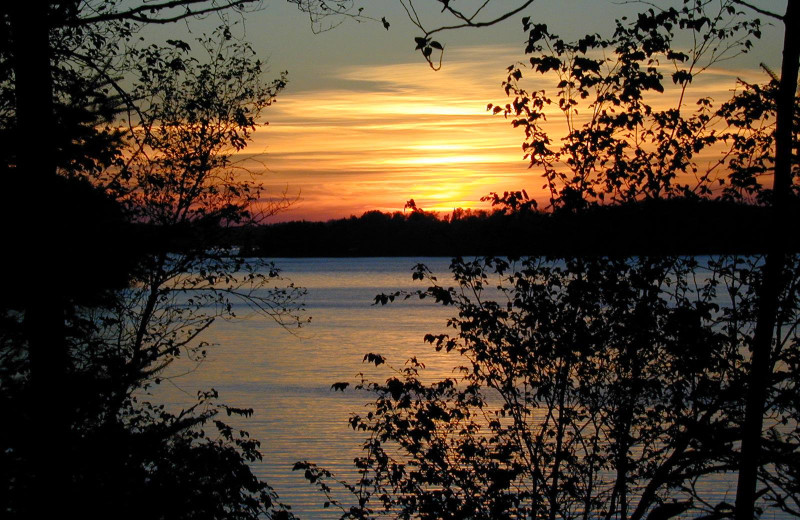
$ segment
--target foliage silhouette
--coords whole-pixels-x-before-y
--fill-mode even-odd
[[[253,518],[290,516],[269,487],[254,476],[247,464],[259,458],[258,442],[219,419],[219,414],[248,415],[253,412],[217,404],[214,390],[199,394],[197,404],[176,414],[146,401],[147,390],[161,379],[160,371],[181,355],[199,363],[209,346],[199,335],[217,319],[232,319],[244,308],[280,321],[286,326],[298,324],[303,291],[282,281],[276,268],[260,260],[247,261],[218,246],[220,229],[236,223],[254,224],[281,208],[280,203],[252,210],[259,195],[255,179],[234,169],[229,154],[246,146],[261,111],[271,103],[286,78],[264,83],[262,68],[247,45],[232,38],[229,26],[195,43],[209,61],[190,56],[190,43],[171,41],[164,47],[136,47],[135,32],[143,25],[241,6],[248,2],[187,2],[133,6],[117,2],[16,4],[2,7],[2,29],[8,37],[0,48],[1,66],[12,73],[2,80],[3,168],[15,197],[5,197],[4,216],[18,223],[11,236],[16,275],[3,297],[0,337],[0,393],[9,426],[1,434],[2,509],[8,518],[52,515],[52,503],[69,512],[95,518],[112,511],[124,518]],[[41,128],[53,129],[53,139],[40,139]]]
[[[438,349],[460,354],[465,365],[450,379],[426,383],[422,366],[413,360],[382,384],[362,380],[357,386],[378,394],[371,412],[352,416],[350,425],[369,434],[364,457],[357,462],[363,477],[357,485],[363,515],[396,514],[401,517],[450,518],[586,517],[591,516],[638,518],[673,508],[673,515],[684,511],[705,474],[737,468],[734,452],[746,365],[740,346],[752,340],[755,311],[752,296],[760,270],[751,258],[720,258],[707,265],[700,280],[695,260],[664,257],[635,259],[581,258],[557,264],[541,259],[527,259],[514,266],[501,259],[455,260],[451,266],[457,286],[444,288],[422,265],[414,275],[432,284],[423,292],[388,297],[426,297],[459,311],[448,323],[454,334],[429,335],[424,339]],[[729,292],[732,305],[720,307],[718,295]],[[797,310],[785,319],[797,324]],[[782,432],[777,417],[772,433]],[[784,391],[797,392],[791,382]]]
[[[253,480],[243,463],[256,455],[254,443],[231,436],[226,426],[218,422],[219,436],[213,442],[200,428],[216,414],[210,394],[201,396],[202,405],[175,418],[132,397],[183,349],[200,356],[204,346],[196,338],[215,318],[233,318],[235,299],[270,317],[291,319],[300,291],[293,287],[274,287],[278,271],[259,260],[245,260],[218,246],[220,229],[232,224],[253,224],[281,205],[267,207],[261,216],[251,213],[259,188],[240,171],[234,174],[227,152],[245,147],[257,115],[283,85],[283,78],[270,85],[254,83],[261,70],[246,48],[210,40],[199,43],[212,62],[203,65],[188,56],[189,43],[173,40],[170,48],[137,47],[138,32],[144,27],[211,15],[238,16],[262,5],[256,0],[121,1],[117,0],[44,1],[5,3],[0,8],[0,70],[0,119],[2,167],[7,183],[2,206],[4,222],[12,222],[9,243],[14,252],[13,277],[2,297],[2,399],[16,428],[3,433],[3,507],[8,516],[50,515],[48,503],[36,499],[44,489],[67,511],[93,516],[111,504],[128,516],[256,516],[269,507],[269,490]],[[310,16],[314,32],[333,28],[343,17],[370,18],[350,1],[288,0]],[[210,480],[200,472],[182,489],[175,487],[174,472],[190,473],[205,464],[232,479]],[[55,438],[64,444],[60,450],[44,450]],[[139,492],[154,497],[149,511]],[[127,118],[127,128],[118,128],[118,115]],[[285,510],[273,509],[268,514],[286,517]],[[130,80],[138,75],[140,83],[131,89]],[[229,31],[217,35],[229,43]]]
[[[662,519],[686,514],[711,518],[750,518],[768,506],[797,516],[800,499],[796,482],[798,413],[798,258],[777,232],[767,243],[767,256],[715,256],[706,261],[672,256],[531,258],[514,261],[489,257],[470,262],[457,258],[450,264],[455,286],[442,285],[423,265],[412,276],[429,281],[428,290],[377,296],[376,304],[411,297],[428,298],[457,311],[447,324],[454,332],[424,338],[436,348],[461,356],[463,365],[452,378],[426,383],[422,365],[414,358],[383,383],[362,378],[356,387],[376,395],[368,413],[351,416],[351,426],[367,434],[356,483],[339,483],[354,496],[354,505],[334,499],[335,476],[307,462],[297,467],[341,509],[341,518],[555,518]],[[743,2],[686,2],[675,8],[650,8],[628,21],[619,21],[612,38],[593,34],[574,42],[562,41],[542,25],[523,19],[530,65],[511,65],[504,87],[514,101],[491,109],[524,130],[527,159],[543,174],[553,212],[585,217],[605,204],[625,205],[716,198],[766,206],[772,227],[783,223],[797,196],[797,160],[785,154],[798,143],[796,73],[782,75],[782,86],[741,84],[730,103],[715,107],[710,99],[698,99],[695,111],[687,111],[689,88],[704,69],[750,47],[760,25],[737,8]],[[708,495],[709,478],[739,472],[736,505]],[[489,196],[509,214],[526,214],[533,208],[523,191]],[[552,81],[555,90],[527,91],[522,82],[531,73]],[[718,163],[701,169],[698,153],[725,145]],[[556,140],[547,123],[558,115],[568,123],[566,136]],[[790,142],[774,145],[776,113],[779,133],[789,128]],[[791,3],[783,20],[789,33],[796,16]],[[695,47],[680,50],[675,43],[682,32]],[[774,171],[775,189],[764,189],[762,176]],[[753,427],[757,437],[754,451],[746,451]],[[749,495],[748,467],[757,478]],[[796,70],[798,57],[790,52],[784,55]],[[666,98],[676,100],[673,108],[661,109]],[[664,70],[670,70],[672,86],[664,84]],[[792,85],[787,105],[785,83]]]

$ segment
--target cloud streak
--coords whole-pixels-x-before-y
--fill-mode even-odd
[[[451,56],[444,70],[434,73],[418,62],[365,67],[349,67],[333,72],[336,88],[283,94],[267,114],[270,124],[257,132],[248,152],[265,153],[261,157],[268,169],[262,180],[270,191],[282,191],[288,187],[289,193],[300,194],[302,201],[279,217],[283,219],[327,219],[359,214],[370,209],[401,210],[406,200],[413,198],[426,210],[449,211],[456,207],[477,207],[480,197],[491,191],[521,187],[525,177],[529,175],[520,147],[522,136],[501,117],[493,116],[486,111],[486,103],[505,97],[500,85],[506,66],[513,61],[511,49],[494,48],[473,48]],[[354,84],[354,89],[343,89],[342,84]]]
[[[278,218],[284,220],[302,219],[319,220],[357,215],[372,209],[399,211],[411,197],[424,209],[448,212],[457,207],[486,207],[479,199],[490,192],[525,188],[533,197],[545,199],[540,176],[522,160],[522,133],[501,116],[493,116],[485,110],[487,103],[505,104],[507,100],[500,84],[506,76],[506,67],[520,57],[519,50],[496,46],[470,47],[450,55],[444,69],[435,73],[418,62],[319,70],[336,88],[284,93],[266,115],[271,124],[257,131],[248,152],[255,152],[267,167],[263,180],[269,191],[300,195],[301,201]],[[737,78],[753,71],[708,70],[693,96],[710,95],[720,102],[728,98]],[[555,108],[551,122],[556,138],[561,126]],[[668,101],[669,95],[658,98],[658,106]]]

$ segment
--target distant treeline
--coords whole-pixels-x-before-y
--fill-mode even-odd
[[[227,236],[231,243],[240,247],[243,255],[279,257],[418,256],[519,255],[560,255],[579,254],[602,255],[755,253],[764,251],[772,236],[778,235],[794,251],[800,250],[800,239],[790,226],[774,226],[768,208],[724,202],[680,199],[642,202],[634,204],[599,207],[581,213],[528,211],[518,212],[457,210],[445,217],[422,211],[386,213],[371,210],[360,216],[322,222],[295,221],[233,230]],[[797,222],[800,211],[794,211],[792,221]]]

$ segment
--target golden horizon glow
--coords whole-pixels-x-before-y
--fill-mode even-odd
[[[522,160],[522,131],[512,128],[509,120],[487,112],[486,105],[508,103],[500,83],[507,76],[506,66],[519,58],[519,50],[493,46],[467,48],[453,54],[440,72],[431,71],[419,62],[345,68],[332,74],[338,88],[293,92],[290,87],[265,114],[270,125],[258,129],[246,155],[257,155],[260,167],[267,167],[263,181],[269,194],[288,192],[289,199],[299,196],[299,202],[274,220],[324,220],[362,214],[368,210],[401,211],[406,201],[412,197],[423,210],[445,212],[458,208],[488,208],[479,199],[491,192],[523,189],[542,202],[547,199],[540,174]],[[691,111],[696,98],[709,95],[719,103],[729,98],[737,77],[752,78],[753,71],[716,69],[706,71],[684,106]],[[554,142],[567,131],[563,117],[555,106],[549,117]],[[678,99],[669,94],[658,99],[656,108]]]

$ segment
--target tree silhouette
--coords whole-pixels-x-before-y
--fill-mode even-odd
[[[528,108],[541,106],[523,99],[528,94],[514,87],[520,69],[512,70],[506,87],[517,95],[513,107],[507,106],[505,112],[528,116],[513,123],[524,127],[529,138],[525,145],[533,164],[543,166],[552,194],[556,179],[562,191],[551,200],[571,205],[583,203],[587,197],[620,196],[620,190],[627,190],[622,196],[669,196],[673,189],[687,191],[688,185],[672,186],[672,180],[688,167],[697,175],[697,167],[690,162],[693,155],[720,138],[735,143],[729,151],[734,156],[727,165],[731,172],[728,195],[740,197],[746,194],[767,197],[776,219],[775,227],[786,221],[787,212],[796,199],[793,186],[791,150],[796,139],[792,135],[797,103],[796,93],[799,44],[791,28],[796,25],[798,18],[796,2],[789,2],[784,16],[755,9],[783,22],[785,35],[781,79],[755,106],[745,107],[747,101],[755,101],[759,87],[747,86],[746,91],[731,103],[740,110],[737,114],[724,107],[721,113],[736,130],[730,135],[718,135],[700,130],[711,121],[701,102],[697,118],[679,122],[681,104],[673,112],[653,113],[648,105],[640,106],[637,92],[622,104],[633,101],[633,110],[628,109],[628,114],[610,117],[618,129],[617,117],[653,117],[658,124],[638,141],[635,158],[627,153],[600,155],[597,180],[603,187],[595,192],[595,182],[591,177],[596,162],[596,141],[581,141],[587,134],[570,130],[569,136],[576,144],[566,152],[568,158],[581,168],[572,170],[576,175],[570,179],[552,167],[552,161],[562,159],[563,155],[549,152],[547,135],[539,132],[538,118],[542,117],[542,111]],[[748,390],[746,417],[742,425],[743,435],[737,495],[736,516],[739,520],[753,517],[756,494],[756,475],[764,457],[759,454],[764,415],[768,410],[768,395],[775,360],[781,347],[772,343],[782,304],[781,295],[790,282],[786,278],[785,269],[791,269],[785,242],[776,235],[764,262],[764,273],[756,298],[759,310],[753,340]],[[685,88],[691,80],[705,46],[714,39],[707,37],[698,52],[688,56],[674,53],[672,57],[691,65],[687,67],[675,66],[673,81]],[[758,128],[750,110],[760,113],[755,119],[774,118],[774,149],[755,148],[751,129]],[[566,90],[573,88],[583,97],[596,79],[575,78],[567,72],[563,85]],[[561,63],[545,55],[530,61],[540,72],[559,67]],[[757,180],[757,175],[773,172],[773,189],[765,194]],[[658,72],[651,67],[640,79],[657,82],[647,87],[659,90]],[[574,98],[562,96],[559,102],[569,121]],[[703,182],[711,181],[708,170],[693,187],[692,191],[708,192]],[[653,47],[662,43],[653,28],[644,27],[651,30]],[[578,44],[590,49],[595,43],[590,36]],[[655,156],[639,143],[650,140]],[[574,66],[585,73],[586,66],[574,58]],[[598,123],[603,126],[606,112],[599,111]],[[530,36],[542,37],[541,30],[535,27]],[[712,23],[709,19],[698,18],[694,23]],[[734,33],[720,33],[714,36],[731,37]],[[732,2],[753,9],[750,3]],[[608,139],[607,133],[597,133],[601,139]],[[602,99],[618,105],[618,99]],[[594,72],[599,64],[595,61],[590,70]],[[658,14],[667,18],[669,9]],[[537,43],[530,38],[529,49]],[[712,57],[720,50],[713,46]],[[557,55],[563,54],[556,43]],[[733,9],[731,4],[722,9]],[[762,155],[753,153],[762,149]]]
[[[425,336],[436,349],[460,354],[463,365],[454,377],[428,384],[421,374],[424,367],[414,359],[383,383],[362,379],[357,386],[377,394],[369,413],[352,416],[351,426],[367,433],[363,457],[356,461],[361,480],[343,485],[358,499],[355,505],[337,502],[344,518],[370,518],[383,514],[427,518],[668,518],[688,513],[710,518],[752,518],[755,502],[796,514],[799,499],[796,482],[797,418],[798,260],[775,235],[767,257],[714,256],[704,265],[681,257],[567,257],[554,262],[542,259],[453,261],[454,287],[446,287],[422,265],[413,276],[430,282],[427,290],[378,296],[377,304],[408,297],[430,298],[458,311],[448,322],[453,334]],[[797,116],[796,73],[786,73],[792,93],[777,106],[779,85],[741,85],[731,101],[718,107],[708,98],[687,109],[691,84],[711,64],[748,49],[760,26],[732,1],[716,5],[686,2],[675,8],[650,8],[628,21],[619,21],[612,38],[593,34],[571,43],[551,34],[545,25],[523,18],[530,66],[511,65],[504,87],[512,102],[489,110],[506,115],[525,132],[525,156],[543,175],[554,214],[585,214],[598,206],[647,200],[720,197],[767,205],[777,216],[796,204],[796,181],[777,172],[778,155],[797,145],[798,128],[790,123],[783,149],[769,139],[777,114],[785,124]],[[738,503],[712,502],[703,489],[709,475],[736,471],[740,474]],[[311,464],[297,465],[331,499],[332,474]],[[523,191],[491,196],[507,212],[529,211]],[[555,88],[530,92],[523,86],[526,76],[542,74]],[[719,161],[704,167],[697,157],[703,150],[727,145]],[[548,126],[555,113],[568,123],[566,135],[557,141]],[[677,34],[688,33],[694,48],[677,49]],[[772,172],[777,183],[771,191],[763,187],[761,176]],[[675,95],[672,108],[656,108],[654,101]],[[369,354],[365,362],[385,363],[379,354]],[[746,448],[754,428],[756,449]],[[784,189],[782,210],[774,199]],[[786,53],[796,70],[798,55]],[[791,5],[783,20],[793,19]],[[786,168],[796,168],[787,155]]]
[[[762,452],[763,420],[769,408],[767,394],[780,351],[773,346],[777,325],[780,332],[780,296],[785,282],[783,273],[787,262],[785,245],[779,240],[774,240],[764,266],[765,276],[758,293],[759,310],[756,330],[752,347],[752,364],[749,378],[745,420],[743,426],[742,449],[736,500],[736,520],[752,519],[756,498],[758,467],[763,458]],[[795,201],[797,196],[794,179],[793,149],[797,140],[793,138],[796,122],[798,71],[800,64],[800,39],[794,29],[800,22],[800,6],[797,1],[789,0],[784,16],[771,15],[784,23],[784,40],[781,76],[776,97],[775,156],[772,201],[775,214],[775,227],[785,224],[790,204]],[[779,331],[777,344],[781,344]]]
[[[257,185],[233,173],[226,152],[245,146],[256,115],[280,88],[282,81],[239,96],[227,87],[238,80],[249,81],[259,72],[249,61],[208,52],[213,64],[205,68],[180,55],[187,43],[172,41],[173,49],[135,48],[136,33],[143,27],[211,15],[241,15],[262,5],[257,0],[63,1],[5,2],[0,9],[0,68],[4,70],[0,110],[3,136],[4,222],[15,222],[8,245],[14,251],[13,280],[3,298],[4,373],[14,382],[3,395],[21,425],[3,441],[8,462],[3,481],[15,483],[4,498],[8,513],[47,515],[48,503],[33,498],[38,489],[52,489],[53,501],[75,512],[90,484],[79,479],[99,474],[100,463],[85,468],[76,450],[115,425],[125,431],[108,437],[122,443],[129,432],[147,422],[163,445],[193,449],[191,438],[212,413],[173,418],[159,411],[145,412],[130,405],[131,390],[143,383],[218,316],[232,316],[230,299],[242,299],[263,313],[279,318],[292,310],[296,293],[293,288],[257,293],[278,274],[274,269],[233,259],[226,251],[203,249],[221,241],[214,236],[222,224],[258,222],[249,205],[258,198]],[[314,31],[328,30],[344,17],[369,18],[350,1],[289,0],[310,16]],[[232,440],[222,424],[219,456],[231,448],[240,454],[223,459],[232,464],[254,455],[253,445]],[[149,459],[153,452],[131,449],[127,463],[114,466],[122,478],[124,468],[169,467]],[[79,378],[93,381],[81,395],[95,398],[84,408],[64,390]],[[138,73],[154,81],[131,91],[127,80]],[[65,448],[51,452],[42,449],[54,439],[63,439]],[[114,125],[120,112],[129,119],[127,131]],[[176,303],[170,294],[200,294]],[[231,278],[232,271],[246,271],[246,281]],[[109,331],[117,331],[125,341],[110,341]],[[209,116],[220,107],[230,111],[217,118]],[[223,107],[211,106],[215,95],[222,96]],[[168,472],[160,480],[150,475],[151,482],[169,483]],[[255,492],[245,474],[239,483]],[[180,78],[178,65],[193,69]],[[119,478],[121,488],[138,480]],[[209,316],[199,310],[215,304]],[[113,383],[109,389],[100,383],[107,377]],[[58,262],[51,261],[54,252],[62,253]]]
[[[169,22],[201,14],[246,7],[252,2],[186,1],[138,4],[106,1],[11,3],[0,9],[5,36],[0,61],[9,74],[2,80],[3,170],[10,190],[4,190],[4,217],[18,223],[10,238],[16,276],[3,297],[2,362],[2,399],[13,427],[3,432],[3,511],[14,518],[51,515],[52,502],[38,498],[45,492],[64,510],[94,517],[116,508],[126,517],[287,516],[275,503],[272,491],[251,474],[246,462],[259,458],[258,442],[235,432],[215,416],[222,411],[239,415],[252,413],[214,403],[215,392],[200,394],[197,405],[176,415],[143,401],[135,394],[158,378],[159,371],[181,353],[197,360],[208,346],[197,338],[216,318],[233,318],[237,302],[288,324],[295,323],[300,290],[282,285],[275,266],[238,259],[213,236],[225,224],[257,222],[281,205],[263,207],[259,215],[250,206],[259,197],[255,181],[235,174],[229,156],[246,145],[261,110],[269,105],[285,80],[263,83],[261,66],[247,46],[233,42],[227,27],[199,44],[207,51],[208,65],[186,57],[190,44],[174,41],[166,47],[134,47],[134,32],[144,24]],[[128,127],[118,125],[118,115],[124,114]],[[217,434],[203,430],[209,423]]]

